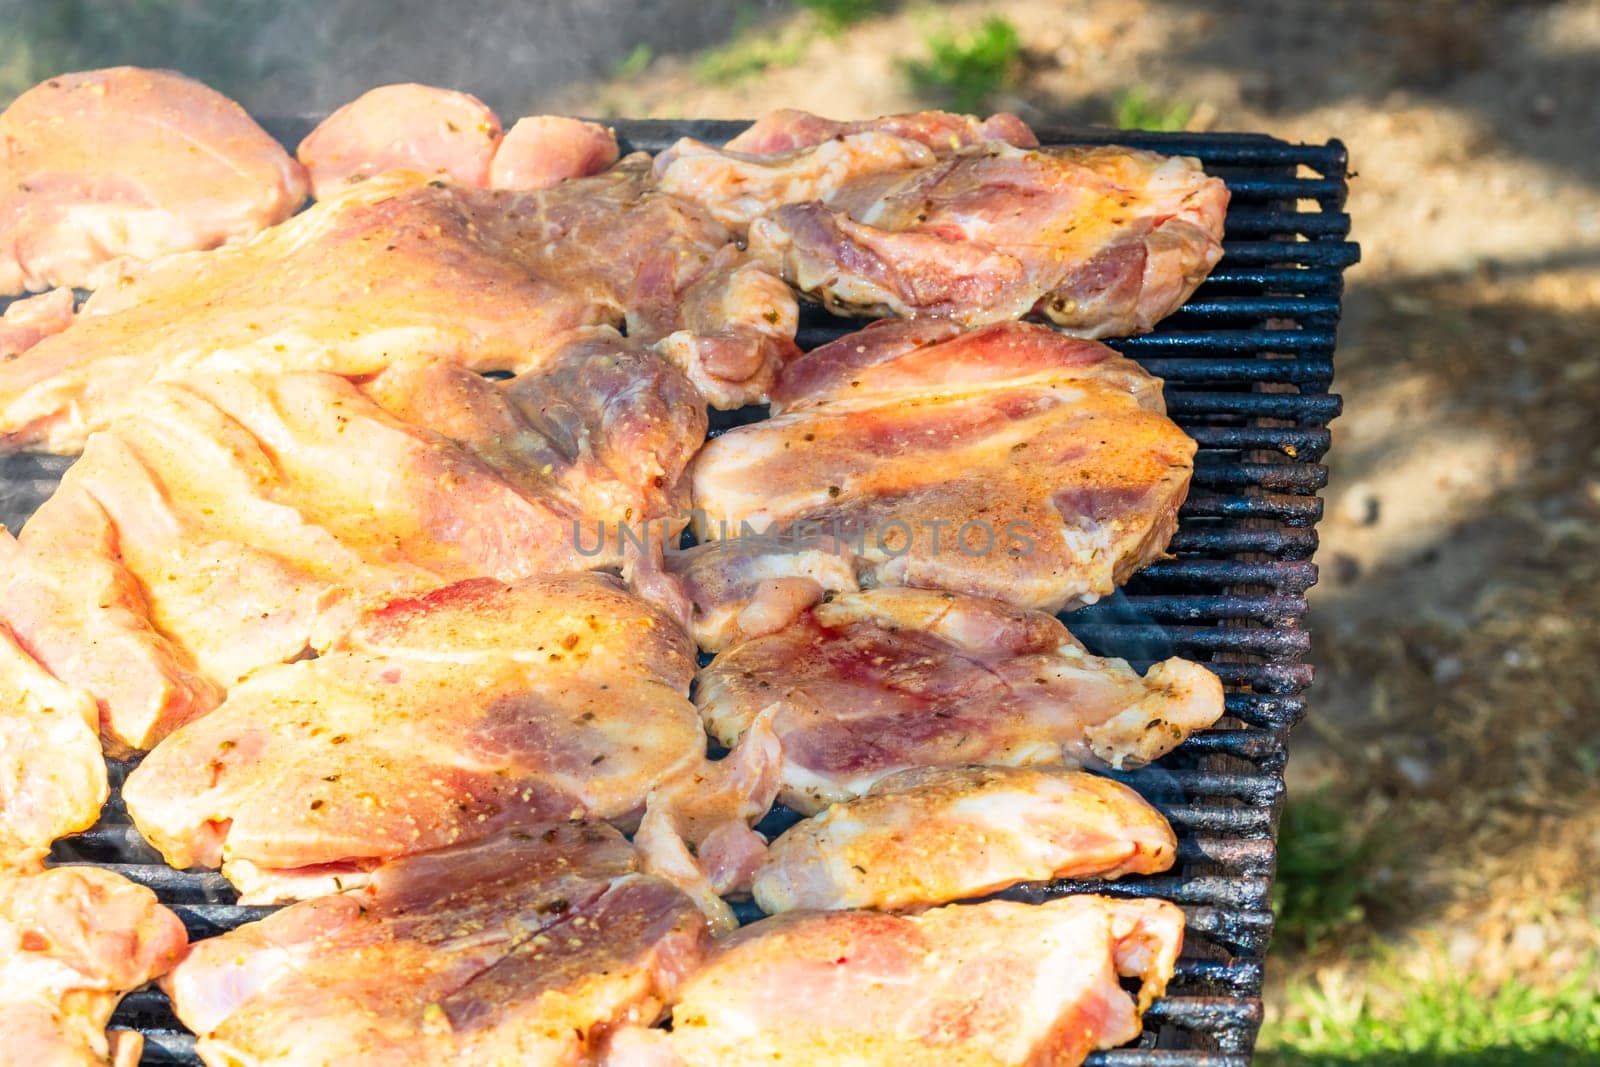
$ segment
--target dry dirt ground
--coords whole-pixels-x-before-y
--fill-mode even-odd
[[[681,2],[632,6],[618,1],[318,4],[233,0],[237,20],[213,18],[190,37],[140,43],[102,28],[118,58],[183,65],[264,113],[332,107],[368,85],[411,78],[473,89],[507,114],[546,109],[592,114],[734,117],[790,105],[846,117],[919,107],[901,64],[926,52],[926,35],[1001,14],[1020,30],[1024,51],[1015,82],[990,101],[1038,122],[1107,122],[1128,91],[1185,107],[1190,127],[1263,131],[1310,142],[1340,137],[1351,149],[1353,230],[1364,260],[1351,271],[1336,381],[1348,412],[1337,422],[1313,620],[1318,678],[1312,716],[1296,736],[1292,787],[1302,797],[1319,788],[1375,858],[1356,878],[1366,917],[1318,955],[1279,953],[1274,979],[1357,981],[1366,960],[1352,947],[1376,939],[1422,947],[1458,974],[1533,980],[1568,973],[1600,944],[1600,345],[1600,3],[1407,0],[1078,0],[892,5],[839,35],[781,3]],[[737,55],[770,55],[768,69],[708,81],[703,50],[730,46]],[[62,32],[50,12],[101,10],[86,0],[45,8],[2,0],[28,32]],[[200,3],[141,4],[189,18]],[[17,74],[17,61],[0,53],[0,79]]]

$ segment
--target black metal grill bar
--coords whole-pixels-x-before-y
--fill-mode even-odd
[[[1071,622],[1076,626],[1088,622],[1098,622],[1103,616],[1120,621],[1128,616],[1159,622],[1199,621],[1205,619],[1251,619],[1274,622],[1302,617],[1306,611],[1305,597],[1295,595],[1269,595],[1261,596],[1229,595],[1143,596],[1120,597],[1083,608],[1071,614]]]
[[[1187,416],[1223,415],[1280,420],[1296,420],[1306,425],[1320,427],[1335,418],[1341,411],[1342,403],[1339,397],[1323,393],[1224,393],[1192,390],[1177,385],[1164,391],[1169,414],[1181,423],[1188,424]]]
[[[1321,517],[1323,508],[1322,501],[1314,497],[1292,497],[1279,495],[1240,497],[1201,493],[1192,493],[1180,511],[1180,517],[1277,520],[1291,526],[1310,527]]]

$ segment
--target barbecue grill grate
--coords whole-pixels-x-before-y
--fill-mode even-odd
[[[1330,420],[1341,410],[1329,388],[1344,269],[1358,259],[1344,212],[1346,154],[1342,144],[1296,145],[1256,135],[1127,133],[1090,129],[1041,131],[1045,144],[1114,143],[1197,157],[1232,190],[1224,259],[1187,305],[1151,335],[1109,342],[1165,380],[1169,412],[1200,444],[1192,489],[1168,558],[1143,570],[1116,596],[1064,617],[1092,651],[1125,656],[1139,668],[1176,653],[1207,663],[1227,684],[1227,717],[1154,766],[1126,777],[1166,812],[1180,835],[1179,864],[1168,874],[1109,883],[1063,882],[1014,889],[1003,896],[1034,900],[1072,892],[1164,897],[1181,904],[1190,919],[1186,950],[1168,995],[1146,1012],[1146,1031],[1133,1046],[1090,1057],[1103,1067],[1241,1067],[1248,1063],[1260,1021],[1263,958],[1273,925],[1269,905],[1288,731],[1304,713],[1309,636],[1302,626],[1306,591],[1316,580],[1314,552]],[[113,794],[97,827],[56,847],[56,861],[96,863],[155,889],[199,938],[222,933],[269,910],[235,906],[232,888],[215,872],[181,872],[165,867],[128,822],[119,784],[132,765],[112,761]],[[146,990],[125,999],[112,1024],[146,1033],[145,1063],[194,1063],[193,1038],[179,1027],[163,994]],[[67,461],[52,456],[0,457],[0,519],[15,529],[53,487]],[[631,121],[615,124],[625,148],[659,151],[683,134],[718,143],[739,131],[742,123]],[[802,318],[801,345],[810,349],[859,325],[809,310]],[[295,145],[315,120],[297,119],[267,124],[286,144]],[[750,411],[713,417],[721,428],[758,417]]]

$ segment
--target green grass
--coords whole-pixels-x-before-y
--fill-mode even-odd
[[[882,12],[886,6],[884,0],[797,0],[800,7],[810,12],[824,31],[830,34],[836,34]]]
[[[904,62],[903,68],[914,89],[960,111],[976,111],[984,108],[997,93],[1014,85],[1021,71],[1022,59],[1021,38],[1016,26],[1002,16],[992,16],[967,35],[937,30],[925,38],[927,57]]]
[[[655,56],[652,46],[642,41],[634,47],[616,66],[613,71],[613,76],[620,79],[634,78],[645,72],[654,60]]]
[[[1119,128],[1170,132],[1184,129],[1194,113],[1194,105],[1184,101],[1163,101],[1153,96],[1145,88],[1136,86],[1122,91],[1113,99],[1110,118],[1113,125]]]
[[[1323,792],[1314,792],[1290,799],[1281,818],[1277,875],[1273,891],[1277,945],[1314,953],[1361,924],[1379,895],[1373,876],[1382,858],[1382,846],[1374,837],[1356,831],[1346,814],[1348,809]]]
[[[1556,989],[1541,989],[1513,981],[1481,990],[1460,975],[1439,973],[1418,983],[1391,972],[1369,976],[1364,992],[1354,995],[1311,985],[1291,991],[1289,1020],[1263,1030],[1258,1063],[1263,1067],[1447,1067],[1534,1067],[1600,1064],[1600,970],[1591,962]]]

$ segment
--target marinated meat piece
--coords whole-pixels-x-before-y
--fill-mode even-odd
[[[1223,688],[1214,673],[1177,657],[1154,665],[1142,679],[1124,660],[1092,657],[1055,617],[972,597],[916,590],[886,588],[835,596],[780,632],[730,647],[700,673],[695,694],[708,730],[723,744],[733,746],[758,717],[766,714],[784,750],[780,802],[807,815],[865,794],[890,774],[915,768],[990,764],[1021,766],[1065,763],[1132,767],[1157,758],[1218,719],[1223,712]]]
[[[321,877],[327,889],[354,884],[382,860],[470,841],[530,822],[587,817],[636,826],[652,792],[667,793],[680,775],[691,789],[715,773],[697,715],[686,695],[695,664],[689,640],[666,615],[600,574],[529,578],[510,586],[479,579],[375,608],[332,648],[316,659],[262,669],[231,690],[220,708],[161,742],[129,777],[122,793],[139,831],[176,867],[221,865],[252,902],[266,903],[303,893]]]
[[[673,1011],[671,1032],[624,1029],[613,1043],[608,1064],[619,1067],[650,1063],[682,1067],[737,1067],[781,1063],[789,1067],[1011,1067],[1018,1064],[1076,1065],[1093,1050],[1121,1046],[1141,1033],[1140,1015],[1168,985],[1182,943],[1183,915],[1173,904],[1156,900],[1123,901],[1077,895],[1034,906],[1009,902],[947,906],[909,917],[865,911],[797,913],[752,923],[719,946],[710,962],[685,983]],[[1137,998],[1121,988],[1124,977],[1140,980]]]
[[[1061,336],[1042,326],[1005,323],[966,333],[942,321],[879,324],[811,352],[788,366],[773,394],[778,417],[734,429],[707,443],[690,471],[701,540],[719,540],[746,531],[833,537],[852,551],[861,585],[906,585],[968,592],[1052,612],[1100,598],[1163,551],[1176,526],[1178,508],[1186,494],[1196,446],[1163,412],[1159,381],[1103,345]]]
[[[492,161],[488,181],[491,188],[534,191],[551,187],[565,180],[597,174],[616,162],[620,153],[613,131],[596,124],[562,116],[529,116],[518,120],[506,134]]]
[[[95,822],[108,793],[106,770],[98,739],[98,709],[89,694],[62,684],[46,672],[17,644],[9,629],[0,623],[0,879],[7,869],[28,870],[41,863],[56,838],[88,829]]]
[[[938,154],[920,142],[877,129],[868,129],[825,140],[805,148],[776,155],[747,154],[713,147],[692,138],[683,138],[655,158],[654,171],[660,189],[703,206],[718,220],[742,233],[751,223],[785,205],[826,199],[855,180],[887,172],[897,174],[933,166]]]
[[[998,113],[980,121],[976,116],[938,111],[928,111],[852,121],[836,121],[795,109],[778,109],[763,116],[723,146],[728,151],[756,155],[782,154],[808,148],[833,139],[867,131],[879,131],[918,142],[938,151],[950,151],[999,140],[1022,148],[1038,146],[1037,138],[1023,121],[1010,113]]]
[[[631,344],[659,346],[715,405],[734,407],[764,399],[780,364],[795,355],[796,299],[780,279],[747,263],[726,229],[693,206],[650,188],[647,159],[640,155],[596,177],[568,181],[542,192],[485,192],[396,171],[361,183],[240,247],[167,259],[90,298],[71,327],[0,366],[0,449],[80,450],[86,435],[136,405],[132,396],[152,381],[184,379],[198,372],[324,370],[354,378],[375,374],[403,356],[443,358],[477,371],[536,371],[603,325],[625,325]]]
[[[105,511],[91,496],[65,488],[47,502],[56,533],[39,545],[22,546],[7,533],[0,533],[0,618],[32,657],[63,682],[90,695],[97,703],[100,735],[109,754],[120,756],[148,747],[176,727],[212,709],[221,700],[221,688],[196,670],[192,656],[151,623],[150,604],[138,580],[120,560],[119,534]]]
[[[402,359],[361,387],[329,374],[197,375],[186,385],[151,386],[137,412],[98,436],[25,528],[0,610],[46,667],[101,701],[106,739],[119,749],[143,749],[220,701],[222,691],[259,668],[327,648],[365,602],[479,576],[512,579],[534,573],[620,567],[626,562],[617,524],[677,523],[688,502],[684,471],[705,430],[704,410],[688,381],[661,358],[611,337],[570,346],[542,371],[496,384],[451,363]]]
[[[305,200],[307,183],[303,169],[233,101],[196,82],[171,72],[120,67],[55,76],[18,97],[0,116],[0,280],[0,295],[62,287],[95,287],[102,281],[100,268],[123,257],[145,259],[242,240],[289,217]]]
[[[690,607],[688,626],[701,648],[715,653],[739,641],[776,632],[820,600],[827,592],[856,591],[853,556],[843,539],[818,536],[767,545],[757,538],[731,536],[667,556],[666,569]]]
[[[58,288],[32,297],[12,301],[0,316],[0,362],[13,359],[44,338],[59,333],[72,323],[75,311],[74,295],[71,290]]]
[[[390,170],[407,170],[484,189],[489,183],[490,165],[501,142],[501,124],[492,110],[471,94],[410,83],[376,87],[333,112],[300,142],[296,155],[310,176],[313,195],[319,200],[336,195],[353,184]]]
[[[180,919],[158,903],[154,893],[106,870],[86,867],[64,867],[23,875],[0,874],[0,1025],[5,1063],[57,1067],[131,1067],[139,1061],[141,1040],[137,1034],[106,1032],[106,1025],[122,996],[169,970],[182,957],[188,939]]]
[[[945,316],[970,325],[1040,314],[1075,335],[1089,338],[1144,333],[1181,305],[1218,262],[1228,193],[1221,179],[1205,176],[1198,161],[1117,147],[1026,149],[991,142],[929,165],[861,172],[813,197],[768,198],[768,211],[749,226],[749,245],[754,258],[839,315]],[[714,212],[729,194],[715,182],[715,162],[704,162],[700,198]],[[743,172],[750,164],[730,159],[726,172]]]
[[[219,937],[199,942],[165,982],[180,1018],[199,1035],[197,1050],[206,1063],[234,1067],[301,1064],[495,1064],[566,1065],[588,1063],[602,1037],[615,1025],[652,1023],[703,958],[709,942],[702,920],[686,896],[663,881],[637,873],[632,850],[619,834],[604,826],[562,823],[507,832],[478,843],[394,862],[379,868],[362,890],[299,903]]]
[[[1176,858],[1176,840],[1165,818],[1129,787],[1103,777],[1059,768],[972,767],[920,768],[882,778],[861,798],[834,805],[778,836],[752,885],[756,902],[769,914],[801,909],[834,910],[849,908],[903,909],[979,896],[1020,882],[1158,873],[1169,868]]]

